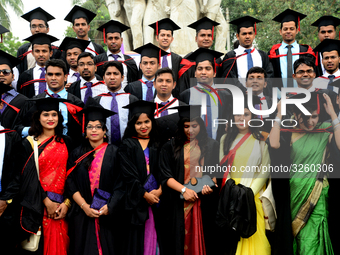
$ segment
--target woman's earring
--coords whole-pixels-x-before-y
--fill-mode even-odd
[[[105,133],[104,136],[105,139],[107,137]]]
[[[88,136],[84,137],[87,139],[88,139]]]

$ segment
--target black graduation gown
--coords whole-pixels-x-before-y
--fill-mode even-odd
[[[138,139],[132,138],[125,138],[122,142],[119,148],[118,152],[122,174],[126,185],[126,195],[127,201],[126,206],[127,212],[131,213],[129,236],[127,241],[128,245],[127,250],[123,253],[126,255],[143,255],[144,249],[144,239],[145,223],[149,216],[148,210],[149,205],[143,197],[146,191],[143,187],[147,179],[147,174],[146,163],[144,153]],[[149,161],[150,173],[152,173],[156,179],[158,184],[160,184],[159,179],[159,170],[158,165],[159,155],[157,146],[149,144]],[[160,253],[163,254],[162,244],[159,233],[159,220],[157,213],[157,208],[154,204],[152,208],[155,220],[157,235],[157,240],[160,247]]]
[[[124,55],[124,62],[122,63],[123,65],[125,64],[127,68],[127,82],[129,83],[138,80],[139,75],[138,74],[138,69],[136,63],[133,58],[127,55]],[[103,64],[108,61],[108,58],[106,52],[96,56],[94,59],[94,61],[97,66],[97,74],[102,77],[104,76],[103,69]]]
[[[24,105],[17,116],[14,122],[14,129],[21,135],[22,131],[24,127],[30,127],[31,125],[32,117],[35,111],[37,110],[34,102],[30,101],[26,101]],[[82,138],[82,127],[74,118],[69,111],[68,116],[67,130],[68,129],[67,135],[72,139],[73,145],[72,149],[80,145]],[[83,107],[84,105],[80,99],[69,93],[68,92],[67,98],[70,102],[70,103],[79,107]],[[47,97],[45,92],[33,97],[36,98],[43,98]],[[81,122],[81,118],[79,121]]]
[[[182,148],[179,160],[174,158],[174,138],[163,145],[160,154],[160,161],[159,165],[162,189],[163,193],[160,205],[160,213],[163,219],[162,224],[162,237],[164,249],[164,254],[174,255],[173,254],[179,255],[184,254],[184,238],[185,234],[184,207],[184,200],[180,198],[180,193],[171,189],[167,185],[168,178],[173,178],[180,183],[184,185],[184,149]],[[214,192],[210,195],[200,196],[201,200],[202,219],[206,251],[206,255],[222,254],[218,252],[218,242],[219,236],[217,226],[215,223],[215,219],[218,200],[218,190],[213,188]],[[204,160],[204,166],[215,166],[218,164],[219,146],[218,142],[210,138],[208,138],[206,153]]]
[[[182,60],[182,57],[179,55],[173,52],[171,52],[171,57],[172,69],[174,76],[174,82],[175,80],[177,84],[175,88],[172,92],[172,94],[174,97],[178,97],[179,95],[178,77],[178,73],[181,65],[180,64]]]
[[[143,100],[142,83],[140,80],[138,80],[131,83],[127,83],[129,84],[124,88],[124,91],[131,94],[135,96],[140,100]],[[155,89],[154,96],[155,98],[156,92],[156,91]]]
[[[275,119],[277,111],[276,109],[272,114],[270,114],[268,118],[263,118],[264,124],[262,128],[265,131],[269,133],[272,127],[272,122],[270,121],[266,121],[266,119]],[[265,96],[265,99],[267,103],[268,108],[269,110],[272,106],[272,98],[268,96]]]
[[[22,142],[21,150],[16,156],[16,168],[21,172],[20,183],[20,190],[19,194],[20,206],[20,237],[17,239],[23,240],[30,235],[29,231],[32,233],[37,233],[38,229],[42,225],[44,209],[44,205],[43,201],[47,196],[38,179],[33,153],[33,149],[30,143],[26,138]],[[42,233],[39,243],[39,247],[37,251],[29,254],[43,254],[43,250],[44,244],[43,235]],[[49,138],[49,140],[39,147],[38,151],[40,155],[53,138]],[[63,136],[63,140],[70,152],[71,141],[69,137]],[[68,198],[67,194],[64,192],[64,198]]]
[[[14,131],[5,134],[5,149],[4,153],[2,173],[1,182],[2,191],[0,193],[0,200],[6,201],[12,199],[12,203],[8,205],[4,212],[0,217],[0,243],[1,247],[7,247],[7,249],[13,249],[17,241],[16,234],[16,228],[19,223],[17,216],[17,209],[18,203],[17,198],[20,188],[20,169],[16,168],[14,163],[16,162],[17,158],[16,152],[21,150],[21,139],[19,135]]]
[[[15,119],[18,114],[14,109],[7,105],[6,108],[1,115],[0,120],[2,126],[6,128],[13,128],[13,126]],[[10,105],[11,105],[19,109],[19,110],[22,108],[26,101],[26,99],[28,98],[21,94],[18,94],[15,98],[14,97],[10,103]]]
[[[232,50],[227,53],[223,59],[222,64],[221,72],[220,76],[225,79],[227,78],[228,80],[228,84],[234,84],[243,89],[244,89],[244,87],[240,82],[238,79],[238,70],[236,58],[236,54],[234,50]],[[269,60],[268,56],[264,51],[260,50],[258,50],[258,51],[261,56],[262,61],[262,65],[261,67],[266,70],[266,71],[268,78],[273,78],[274,76],[273,66]],[[271,95],[272,91],[270,82],[268,82],[267,86],[264,90],[264,95]]]
[[[122,210],[118,208],[122,206],[122,199],[124,195],[123,184],[119,167],[117,153],[118,148],[113,145],[108,145],[103,158],[99,183],[99,189],[103,190],[112,194],[108,202],[109,215],[99,217],[100,233],[100,238],[103,255],[107,255],[122,254],[121,251],[123,239],[122,233],[124,229],[124,225],[122,221]],[[72,205],[68,215],[69,223],[69,231],[70,243],[69,254],[76,255],[94,255],[99,254],[98,250],[95,223],[95,219],[88,217],[78,204],[72,201]],[[92,204],[92,199],[88,169],[85,163],[87,159],[86,157],[72,172],[68,177],[66,183],[66,188],[70,198],[74,193],[79,192],[88,204]],[[68,169],[75,165],[73,163],[85,153],[82,145],[73,151],[70,156],[68,162]],[[93,157],[91,154],[87,157]]]
[[[219,102],[218,113],[218,118],[230,121],[232,114],[232,98],[230,94],[230,93],[225,90],[217,90],[222,102],[222,108]],[[179,100],[187,104],[189,104],[190,100],[190,89],[186,90],[180,94]],[[225,125],[218,125],[217,133],[216,136],[216,140],[219,141],[222,136],[225,132]]]
[[[159,140],[160,144],[162,145],[175,136],[175,133],[177,129],[179,120],[180,120],[178,112],[176,113],[157,118],[159,134],[161,134],[161,136]],[[183,102],[179,101],[179,106],[184,105],[185,105]],[[173,106],[169,105],[169,106],[165,108],[170,108]],[[164,109],[159,106],[159,110]]]
[[[17,84],[17,91],[22,94],[26,96],[27,98],[31,98],[35,96],[34,82],[23,87],[21,86],[25,83],[34,79],[33,70],[35,68],[30,68],[32,69],[27,70],[20,74]]]
[[[104,48],[100,45],[92,41],[91,41],[93,45],[96,56],[98,56],[100,54],[105,53],[105,52]],[[86,48],[91,51],[92,53],[93,51],[94,50],[88,47]]]
[[[23,54],[26,53],[31,45],[31,43],[26,43],[24,44],[18,48],[17,54],[17,58],[22,59],[22,61],[17,67],[19,71],[19,75],[28,69],[27,62],[27,56],[24,56],[23,58]],[[58,48],[58,47],[52,45],[52,48],[53,54],[51,58],[53,59],[57,59],[60,58],[61,54],[61,52]]]
[[[280,58],[276,57],[279,53],[279,49],[278,49],[281,44],[277,44],[272,47],[272,48],[268,53],[270,61],[272,64],[274,72],[274,78],[278,78],[282,78],[281,75]],[[309,45],[305,45],[299,44],[299,48],[300,48],[299,52],[304,53],[299,55],[298,54],[299,58],[304,57],[310,58],[311,61],[315,62],[315,60],[314,53],[312,49]],[[281,89],[283,85],[282,81],[283,80],[275,79],[275,83],[271,86],[280,88]]]

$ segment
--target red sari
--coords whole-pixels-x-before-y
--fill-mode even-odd
[[[40,181],[42,188],[46,191],[52,192],[63,195],[66,178],[66,167],[68,156],[68,151],[65,143],[61,139],[61,142],[57,142],[53,139],[44,149],[39,156],[39,165]],[[46,207],[44,210],[42,229],[43,227],[44,249],[44,255],[67,255],[68,245],[69,247],[68,226],[64,218],[56,220],[54,219],[48,218]]]

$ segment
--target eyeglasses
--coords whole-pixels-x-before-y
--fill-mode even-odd
[[[88,62],[90,63],[79,63],[78,66],[80,67],[84,67],[85,65],[90,66],[90,67],[94,65],[94,63],[92,62]]]
[[[93,125],[88,125],[86,128],[86,129],[93,130],[93,129],[98,130],[102,129],[102,126],[101,125],[91,126]]]
[[[11,74],[11,70],[7,69],[2,69],[1,71],[0,69],[0,73],[3,73],[4,76],[7,76]]]
[[[36,29],[37,28],[42,29],[46,28],[46,26],[41,24],[39,25],[33,25],[32,24],[31,29]]]
[[[313,74],[314,72],[314,70],[310,69],[305,71],[304,70],[300,70],[296,72],[296,74],[301,75],[303,75],[305,73],[309,74]]]

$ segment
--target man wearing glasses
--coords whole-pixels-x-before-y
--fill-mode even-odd
[[[55,18],[44,10],[39,7],[35,9],[21,16],[21,17],[30,22],[30,30],[32,35],[39,33],[45,33],[45,34],[49,33],[49,28],[48,21],[55,19]],[[23,61],[17,67],[19,71],[19,74],[23,73],[24,71],[34,67],[36,63],[35,59],[32,53],[32,43],[27,43],[19,47],[16,57]],[[52,58],[58,58],[60,53],[54,45],[53,47],[53,54]]]
[[[78,57],[77,63],[78,65],[78,71],[80,75],[80,80],[79,80],[71,84],[72,85],[68,88],[68,92],[78,97],[85,103],[90,96],[94,97],[100,94],[107,92],[107,87],[103,81],[98,81],[95,75],[97,68],[94,62],[94,58],[92,54],[88,52],[82,52]]]

